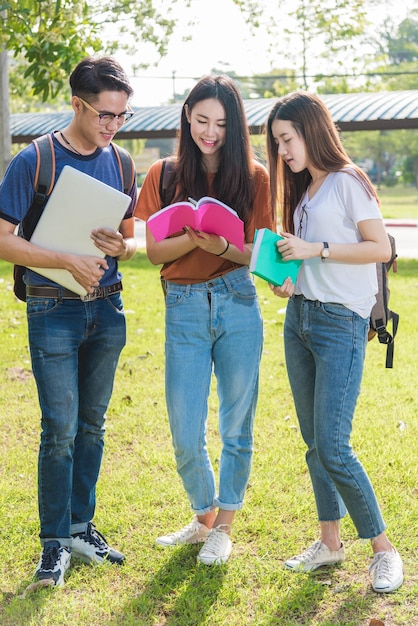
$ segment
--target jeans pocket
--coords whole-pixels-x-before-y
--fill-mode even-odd
[[[185,291],[177,291],[169,288],[168,286],[167,292],[165,298],[165,303],[167,308],[172,308],[180,304],[184,301],[185,297]]]
[[[347,321],[351,320],[355,317],[355,313],[342,304],[334,303],[322,303],[321,306],[322,309],[326,315],[333,319],[340,320],[347,320]]]
[[[124,310],[124,306],[122,298],[120,294],[121,293],[115,293],[105,298],[106,303],[110,305],[113,309],[122,314]]]
[[[58,300],[50,298],[35,298],[29,296],[27,299],[27,307],[26,307],[28,319],[35,316],[51,312],[59,306]]]
[[[234,282],[228,287],[231,293],[236,297],[240,299],[255,300],[257,296],[256,288],[254,282],[248,278],[243,280]]]

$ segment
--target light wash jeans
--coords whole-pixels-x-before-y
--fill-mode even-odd
[[[121,295],[117,293],[107,298],[86,302],[79,300],[27,297],[27,311],[30,348],[33,372],[36,380],[41,411],[41,436],[38,463],[38,495],[41,544],[54,538],[65,546],[71,546],[71,533],[82,532],[94,515],[96,500],[96,486],[103,454],[106,410],[112,393],[115,372],[120,354],[126,340],[126,327]]]
[[[177,469],[195,514],[204,514],[216,507],[231,511],[241,509],[250,472],[253,442],[253,425],[258,393],[259,367],[262,349],[263,335],[262,321],[255,288],[247,267],[242,267],[223,276],[204,283],[184,285],[168,282],[166,298],[166,398]],[[212,367],[216,376],[219,401],[219,430],[222,442],[219,475],[219,495],[216,494],[214,473],[207,449],[206,430]]]
[[[362,379],[369,320],[362,318],[342,305],[308,300],[301,296],[294,296],[288,301],[284,332],[284,336],[287,370],[303,439],[307,446],[306,458],[314,491],[319,521],[334,521],[343,517],[348,510],[360,538],[368,539],[376,537],[386,529],[373,488],[367,475],[350,444],[353,417]]]

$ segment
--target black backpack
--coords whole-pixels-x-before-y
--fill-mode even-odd
[[[397,270],[397,262],[396,243],[394,237],[388,234],[392,249],[391,259],[385,263],[376,263],[378,283],[378,292],[376,295],[376,302],[371,312],[370,321],[369,340],[377,336],[380,343],[387,345],[386,358],[386,368],[393,368],[394,344],[394,340],[397,332],[399,321],[399,315],[389,308],[389,302],[390,292],[388,284],[388,272],[392,268],[395,273]],[[390,320],[392,321],[392,333],[389,333],[387,326]]]
[[[32,203],[18,228],[18,235],[27,240],[30,239],[42,213],[54,185],[55,177],[55,153],[51,134],[46,134],[32,140],[37,154],[37,164],[34,185],[35,192]],[[134,182],[135,168],[132,158],[126,150],[112,142],[111,144],[117,158],[120,169],[124,193],[129,194]],[[14,293],[19,300],[26,301],[26,288],[23,278],[26,270],[25,266],[14,265]]]
[[[172,198],[168,198],[167,191],[168,186],[172,182],[172,178],[175,174],[175,161],[171,158],[164,158],[163,160],[159,183],[159,193],[162,204],[162,208],[166,206],[171,202]]]

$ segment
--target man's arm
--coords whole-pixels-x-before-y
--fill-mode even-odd
[[[15,234],[15,226],[6,220],[0,218],[0,258],[13,264],[34,267],[66,269],[71,272],[76,281],[80,284],[90,293],[98,284],[108,266],[106,260],[100,257],[85,255],[77,255],[53,251],[37,246]]]

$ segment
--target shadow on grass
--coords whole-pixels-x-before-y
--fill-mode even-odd
[[[46,609],[60,597],[58,594],[65,593],[62,587],[45,586],[37,585],[34,577],[21,581],[18,586],[15,593],[11,592],[2,592],[0,589],[0,604],[2,609],[0,620],[1,626],[22,626],[27,624],[42,623],[42,617]],[[83,569],[87,566],[79,560],[71,561],[71,565],[65,575],[65,583],[67,584],[71,577],[77,569]],[[36,561],[30,566],[35,572]]]
[[[288,592],[275,607],[273,614],[257,622],[261,626],[303,626],[314,623],[326,626],[357,626],[376,616],[376,604],[379,598],[372,590],[368,581],[362,576],[353,581],[353,576],[344,574],[344,566],[336,566],[321,569],[315,572],[303,573],[284,571],[284,576],[292,576],[291,581],[287,580]]]
[[[124,607],[123,613],[115,618],[108,626],[133,625],[149,626],[157,624],[172,626],[180,624],[198,626],[207,622],[207,616],[212,607],[217,601],[219,592],[222,587],[227,565],[210,567],[196,563],[196,558],[199,547],[195,546],[183,546],[175,548],[173,555],[152,577],[143,587],[137,597]]]

